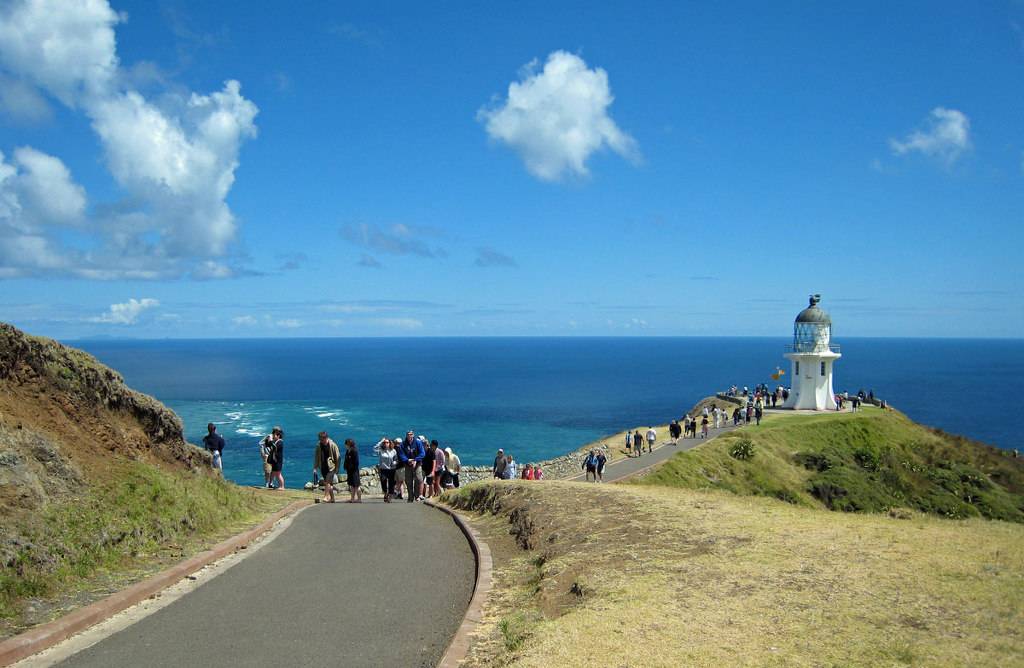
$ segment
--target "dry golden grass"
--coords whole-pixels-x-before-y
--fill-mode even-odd
[[[457,507],[487,511],[470,515],[495,552],[495,585],[467,665],[558,666],[924,666],[943,665],[1000,666],[1024,665],[1024,526],[984,520],[955,521],[914,514],[907,519],[834,513],[756,497],[739,497],[723,492],[628,486],[596,486],[554,482],[480,483],[447,498]]]

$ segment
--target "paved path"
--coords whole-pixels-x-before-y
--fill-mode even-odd
[[[379,666],[436,666],[462,619],[471,596],[476,566],[467,540],[449,516],[420,504],[384,503],[379,499],[370,499],[361,504],[320,504],[301,512],[281,535],[246,559],[175,602],[59,664],[67,667],[174,666]]]
[[[709,429],[709,435],[708,439],[694,438],[680,438],[675,446],[668,439],[657,445],[652,453],[646,453],[640,457],[629,457],[616,460],[607,464],[603,476],[604,482],[613,482],[630,477],[644,470],[660,464],[666,461],[678,452],[688,450],[698,445],[709,441],[720,435],[736,429],[730,422],[726,427],[715,429]],[[585,481],[587,475],[583,472],[567,480]]]

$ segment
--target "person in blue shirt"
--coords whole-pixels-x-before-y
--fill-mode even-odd
[[[425,454],[425,447],[422,441],[415,436],[414,431],[408,431],[399,448],[399,462],[404,466],[407,502],[411,503],[416,500],[423,500],[423,484],[424,478],[422,464]]]
[[[216,433],[216,425],[212,423],[208,423],[208,434],[203,439],[204,448],[211,453],[213,457],[212,467],[223,472],[222,457],[222,452],[225,445],[225,441],[220,435]]]
[[[586,481],[597,481],[597,470],[598,460],[595,451],[591,450],[585,459],[582,468],[584,468],[586,472]]]

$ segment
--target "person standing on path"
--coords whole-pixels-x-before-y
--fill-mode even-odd
[[[492,469],[492,474],[495,479],[504,479],[504,474],[506,466],[506,461],[504,451],[503,449],[499,448],[496,455]]]
[[[384,438],[379,453],[378,469],[385,503],[390,503],[395,494],[395,488],[398,459],[398,453],[390,439]]]
[[[701,438],[705,439],[708,437],[709,419],[708,415],[703,415],[701,422]]]
[[[446,463],[452,487],[456,488],[460,488],[460,481],[459,476],[461,469],[461,460],[453,451],[451,447],[447,447],[445,450],[446,456]]]
[[[347,483],[350,493],[350,498],[349,503],[361,503],[361,486],[359,457],[355,441],[350,438],[345,440],[345,446],[346,450],[344,460],[344,466],[347,477]]]
[[[713,411],[713,424],[715,429],[719,429],[722,413],[717,405],[715,405]]]
[[[435,449],[430,446],[429,441],[424,441],[425,451],[421,464],[424,478],[423,485],[423,491],[419,493],[422,499],[431,496],[434,483]]]
[[[275,426],[272,431],[268,446],[268,461],[271,471],[271,479],[269,485],[274,489],[284,489],[285,485],[283,474],[284,449],[283,434],[283,430],[280,426]],[[277,486],[272,485],[276,480]]]
[[[756,425],[759,426],[763,415],[763,409],[759,404],[755,408],[755,417]]]
[[[216,432],[216,425],[211,422],[207,424],[208,433],[203,439],[205,449],[211,453],[213,458],[212,464],[213,468],[219,470],[223,475],[222,452],[225,445],[224,439]]]
[[[648,447],[648,452],[651,453],[653,452],[653,448],[656,442],[657,438],[657,433],[655,429],[650,425],[646,434],[646,438]]]
[[[625,435],[625,448],[627,457],[632,456],[633,450],[633,438],[631,430],[626,430]]]
[[[425,455],[425,450],[422,442],[416,438],[413,431],[408,431],[399,449],[399,460],[403,465],[405,470],[406,500],[409,504],[414,502],[423,480],[423,473],[421,464]]]
[[[505,460],[505,468],[503,472],[503,479],[511,480],[516,479],[517,466],[512,453],[507,453]]]
[[[679,424],[677,420],[673,420],[669,427],[670,437],[673,445],[676,445],[680,434],[680,428]]]
[[[596,460],[596,472],[597,482],[603,482],[603,473],[607,462],[607,458],[603,450],[598,450]],[[540,478],[535,475],[536,480]]]
[[[324,502],[335,503],[335,486],[337,482],[337,473],[340,462],[340,451],[335,442],[329,438],[327,432],[321,431],[318,435],[318,444],[314,451],[313,472],[318,472],[324,483]]]

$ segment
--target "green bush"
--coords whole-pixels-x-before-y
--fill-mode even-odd
[[[753,441],[748,437],[740,439],[730,447],[729,455],[735,459],[743,461],[750,461],[754,456],[755,447]]]

